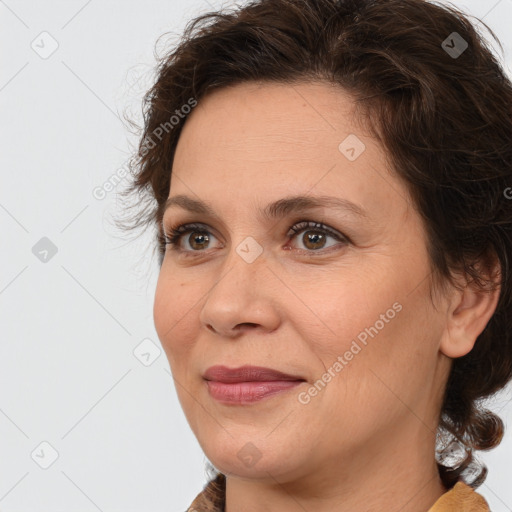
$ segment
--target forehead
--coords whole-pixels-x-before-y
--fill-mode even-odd
[[[390,210],[400,207],[405,208],[407,192],[404,186],[389,174],[387,156],[382,146],[364,130],[356,117],[354,99],[338,86],[322,82],[287,84],[250,82],[216,90],[202,99],[186,120],[176,149],[171,178],[170,195],[185,194],[208,200],[217,197],[224,203],[254,203],[254,197],[275,200],[286,195],[337,195],[367,207],[383,219]]]
[[[334,159],[339,156],[338,145],[349,133],[356,132],[363,138],[364,134],[354,114],[354,101],[350,95],[337,86],[322,82],[287,84],[268,82],[248,82],[214,91],[201,100],[187,120],[181,135],[177,150],[187,149],[187,141],[211,150],[230,152],[231,158],[242,157],[262,162],[268,162],[275,156],[293,159],[308,157],[316,159],[320,150],[328,152],[326,156]]]

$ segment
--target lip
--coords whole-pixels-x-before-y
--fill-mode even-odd
[[[244,366],[236,368],[229,368],[225,366],[211,366],[203,375],[211,397],[220,402],[226,404],[239,405],[253,403],[263,399],[289,390],[305,382],[304,378],[268,368],[253,366]]]
[[[306,380],[298,375],[292,375],[262,366],[252,366],[247,365],[236,368],[229,368],[226,366],[210,366],[203,375],[204,380],[211,380],[228,384],[239,382],[266,382],[275,381]]]

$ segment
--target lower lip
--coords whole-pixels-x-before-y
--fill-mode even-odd
[[[232,404],[240,404],[257,402],[265,398],[291,389],[304,382],[302,381],[258,381],[231,383],[224,383],[216,381],[207,381],[208,390],[211,396],[220,402]]]

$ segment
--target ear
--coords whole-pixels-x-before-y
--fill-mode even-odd
[[[454,288],[448,304],[446,328],[442,335],[440,347],[441,352],[447,356],[453,358],[462,357],[471,351],[478,336],[482,333],[495,311],[500,293],[500,271],[499,264],[495,264],[490,271],[487,271],[481,276],[491,280],[494,285],[494,290],[490,285],[483,289],[465,279],[457,281],[464,287],[460,290]]]

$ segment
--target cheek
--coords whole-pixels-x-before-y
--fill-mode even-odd
[[[164,278],[162,270],[161,270],[157,283],[154,300],[153,311],[153,319],[156,331],[162,344],[165,346],[167,335],[166,333],[171,329],[173,324],[172,311],[174,311],[172,307],[173,297],[170,291],[170,282]]]
[[[420,405],[433,384],[431,380],[435,372],[438,347],[438,330],[435,319],[428,313],[426,307],[419,307],[418,300],[402,297],[400,301],[389,298],[367,308],[358,309],[358,302],[353,302],[352,316],[346,315],[338,321],[340,336],[337,343],[329,343],[321,348],[322,352],[320,356],[326,368],[335,373],[336,377],[332,378],[333,385],[326,392],[326,404],[341,403],[358,409],[362,416],[376,422],[387,421],[394,416],[407,412],[404,404]]]
[[[398,276],[395,280],[378,283],[378,279],[367,279],[357,282],[344,280],[324,286],[322,294],[309,295],[308,303],[314,306],[306,316],[303,307],[293,313],[295,326],[301,325],[302,336],[322,364],[315,366],[314,378],[320,378],[329,367],[337,376],[343,374],[358,388],[362,381],[356,382],[365,375],[366,386],[379,385],[374,374],[380,376],[394,386],[400,387],[400,383],[416,376],[420,382],[423,375],[431,371],[436,360],[439,329],[435,326],[439,323],[426,302],[428,294],[422,290],[409,294],[410,288],[399,281]],[[338,378],[339,384],[345,386],[348,381]],[[414,374],[403,370],[407,368],[412,369]]]
[[[187,289],[186,283],[180,282],[167,276],[169,274],[161,271],[157,284],[154,299],[153,318],[156,331],[173,371],[177,363],[181,363],[186,358],[186,354],[190,351],[193,339],[196,334],[193,330],[191,319],[194,318],[194,301],[188,306]]]
[[[355,339],[363,347],[373,338],[379,337],[388,330],[390,325],[399,321],[403,307],[401,303],[397,300],[399,293],[389,287],[385,289],[377,289],[369,280],[357,282],[345,280],[340,280],[335,283],[331,280],[313,294],[308,294],[308,303],[310,307],[306,312],[303,305],[294,312],[288,312],[295,317],[294,321],[295,325],[301,325],[304,338],[310,343],[313,350],[322,356],[322,361],[326,363],[325,357],[332,359],[350,349],[351,344]]]

